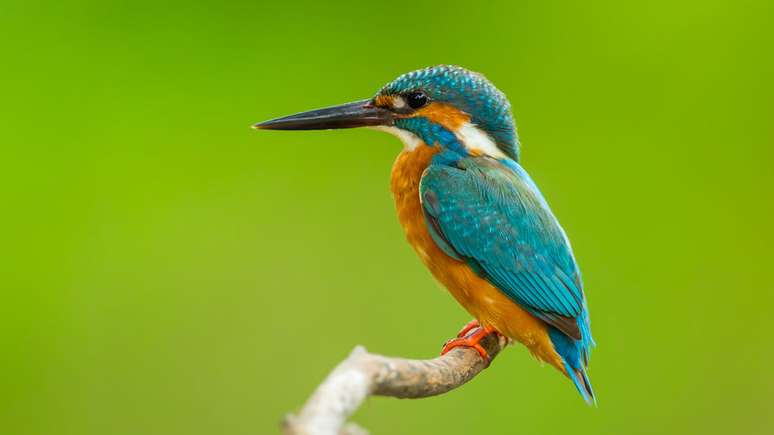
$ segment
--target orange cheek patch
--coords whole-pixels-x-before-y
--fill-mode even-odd
[[[414,116],[422,116],[433,122],[441,125],[451,131],[457,131],[464,124],[470,121],[470,116],[450,105],[439,103],[432,103],[415,112]]]
[[[374,104],[378,107],[392,107],[393,98],[392,96],[384,95],[380,95],[375,98]]]

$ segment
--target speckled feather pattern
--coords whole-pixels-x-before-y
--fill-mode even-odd
[[[376,95],[392,95],[414,90],[422,90],[434,101],[449,104],[470,115],[472,122],[491,135],[500,149],[514,161],[519,161],[520,147],[515,124],[511,111],[510,103],[504,94],[491,84],[484,76],[457,66],[439,65],[407,73],[384,86]]]

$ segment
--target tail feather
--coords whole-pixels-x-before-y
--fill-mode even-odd
[[[572,369],[566,361],[565,363],[565,369],[567,372],[568,376],[572,381],[584,400],[589,405],[596,405],[596,399],[589,379],[584,368]]]
[[[596,399],[588,376],[586,372],[590,350],[594,343],[591,337],[587,322],[581,322],[585,328],[581,327],[582,335],[581,340],[576,340],[564,334],[556,328],[549,326],[549,336],[557,353],[562,359],[567,376],[571,379],[574,384],[586,403],[590,405],[596,405]]]

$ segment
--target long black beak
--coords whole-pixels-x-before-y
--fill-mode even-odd
[[[259,129],[284,130],[305,130],[338,129],[372,126],[391,125],[394,117],[392,112],[372,105],[369,99],[300,113],[270,120],[255,124],[252,128]]]

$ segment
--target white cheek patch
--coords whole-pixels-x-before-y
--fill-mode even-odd
[[[468,123],[464,123],[455,133],[456,137],[465,147],[474,154],[478,153],[498,159],[508,158],[507,156],[495,143],[488,134],[478,128],[474,124]],[[372,126],[371,129],[386,132],[399,138],[404,143],[404,150],[412,151],[424,143],[417,135],[408,131],[392,126]]]
[[[501,150],[499,149],[490,136],[478,128],[473,124],[466,122],[454,133],[457,137],[468,150],[479,152],[485,155],[499,159],[506,158],[506,154]]]
[[[397,137],[402,141],[404,145],[404,149],[408,151],[412,151],[422,144],[424,142],[418,137],[410,132],[396,127],[390,126],[373,126],[368,128],[370,128],[374,130],[383,131],[393,135]]]

